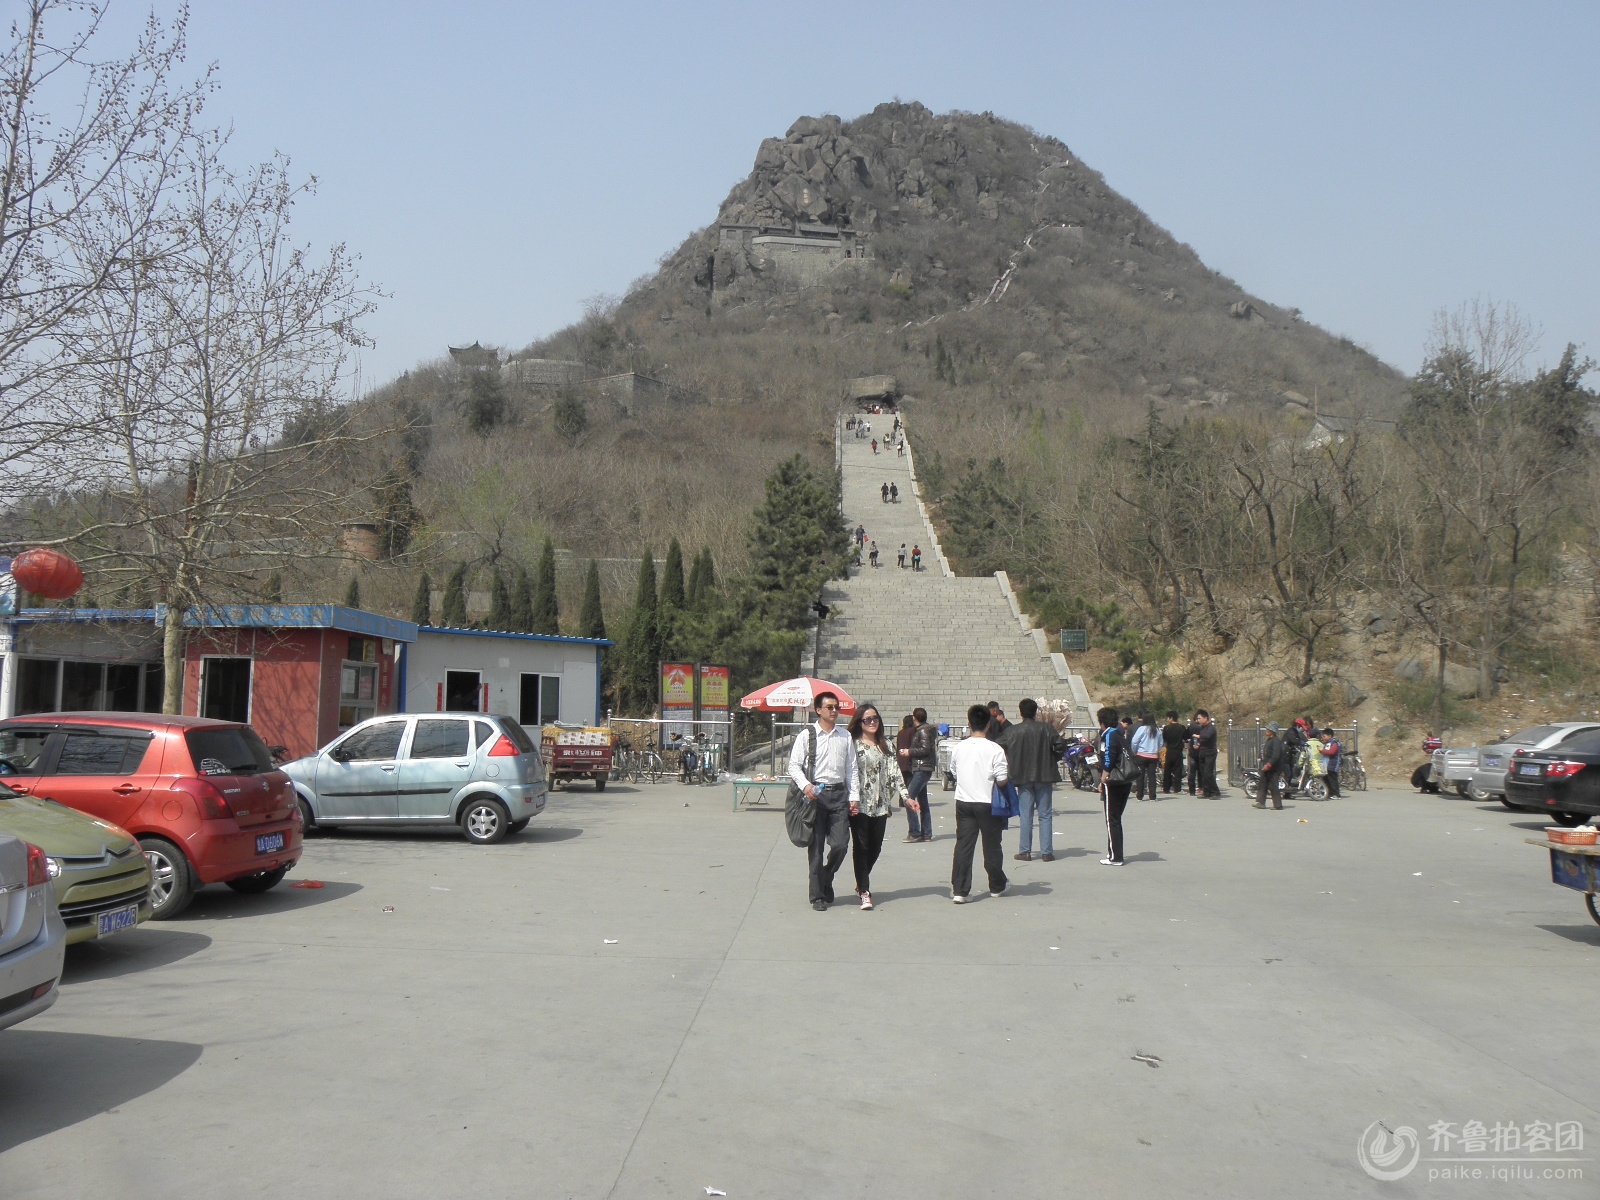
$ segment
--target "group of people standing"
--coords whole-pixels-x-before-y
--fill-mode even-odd
[[[1138,800],[1157,800],[1158,794],[1175,794],[1186,789],[1190,795],[1220,797],[1216,776],[1218,745],[1217,730],[1207,710],[1196,710],[1190,724],[1183,724],[1175,710],[1167,711],[1165,724],[1158,726],[1154,716],[1147,712],[1136,717],[1124,716],[1118,717],[1134,759],[1134,794]]]
[[[872,568],[879,567],[879,551],[875,541],[869,538],[863,525],[859,525],[851,536],[857,548],[855,566],[861,566],[863,552]],[[909,567],[914,571],[922,571],[922,552],[919,544],[911,546],[908,553],[907,543],[901,543],[898,554],[898,566],[903,569]]]
[[[1262,748],[1261,776],[1262,790],[1253,807],[1266,808],[1282,809],[1284,796],[1292,788],[1312,777],[1323,778],[1329,798],[1338,798],[1343,749],[1330,725],[1319,728],[1310,718],[1296,718],[1288,730],[1281,730],[1275,721],[1265,727],[1268,734]]]

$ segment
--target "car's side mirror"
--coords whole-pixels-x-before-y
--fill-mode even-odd
[[[329,751],[329,757],[333,760],[341,763],[350,761],[352,756],[349,750],[343,746],[338,746]]]

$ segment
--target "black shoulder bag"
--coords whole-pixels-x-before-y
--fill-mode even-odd
[[[815,820],[815,806],[805,795],[799,786],[791,781],[786,795],[785,814],[786,829],[791,842],[798,847],[808,847],[811,841]],[[814,783],[816,744],[815,726],[808,726],[806,732],[810,735],[804,774],[808,782]]]

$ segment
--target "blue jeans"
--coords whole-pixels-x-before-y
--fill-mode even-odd
[[[1044,854],[1053,854],[1053,784],[1049,782],[1016,783],[1020,812],[1020,830],[1018,853],[1031,854],[1034,814],[1037,809],[1038,818],[1040,851]]]
[[[932,823],[927,793],[927,786],[932,773],[928,771],[915,771],[910,773],[907,783],[907,788],[910,798],[917,801],[921,807],[920,813],[907,807],[906,811],[908,822],[908,837],[932,837]]]

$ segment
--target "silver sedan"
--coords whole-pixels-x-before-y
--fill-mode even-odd
[[[58,911],[51,880],[51,864],[42,849],[9,835],[0,834],[0,1028],[4,1028],[41,1013],[55,1002],[59,992],[58,982],[63,968],[66,930]]]
[[[353,826],[397,828],[450,825],[460,827],[469,841],[491,845],[520,830],[546,806],[547,782],[538,747],[513,718],[492,714],[432,713],[376,717],[361,723],[317,753],[283,765],[298,792],[305,828]]]

